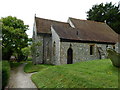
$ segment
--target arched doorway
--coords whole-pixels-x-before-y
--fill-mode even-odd
[[[73,62],[73,52],[72,48],[69,48],[67,52],[67,64],[72,64]]]

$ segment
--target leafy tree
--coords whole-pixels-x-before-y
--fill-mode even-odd
[[[2,22],[0,20],[0,60],[2,60]]]
[[[21,20],[16,18],[16,17],[9,16],[1,19],[2,23],[2,59],[4,60],[6,60],[4,59],[9,60],[11,55],[14,53],[18,54],[17,55],[17,59],[19,60],[24,59],[24,57],[22,53],[21,49],[28,46],[28,37],[26,33],[26,30],[28,30],[28,25],[24,25],[24,22]]]
[[[28,45],[31,46],[32,44],[32,38],[28,38]]]
[[[28,47],[22,48],[22,52],[25,57],[25,60],[27,60],[28,56],[31,55],[31,47],[29,45]]]
[[[91,8],[93,9],[91,9],[87,12],[87,16],[88,18],[86,19],[91,20],[102,22],[105,22],[116,32],[120,34],[120,15],[119,6],[112,5],[112,2],[104,4],[102,3],[98,5],[95,5]]]

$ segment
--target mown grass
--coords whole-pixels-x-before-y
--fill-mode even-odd
[[[10,65],[8,61],[2,61],[2,88],[4,88],[8,83],[8,82],[10,75]],[[0,63],[1,63],[1,62],[0,61]]]
[[[35,83],[38,88],[117,88],[118,86],[118,68],[114,67],[109,59],[106,59],[102,60],[96,60],[81,62],[75,64],[65,65],[55,66],[39,71],[39,72],[32,75],[32,79],[34,83]]]
[[[52,66],[53,65],[42,65],[44,64],[33,65],[32,61],[28,61],[26,66],[24,67],[24,71],[27,73],[29,73],[41,71],[41,70]]]

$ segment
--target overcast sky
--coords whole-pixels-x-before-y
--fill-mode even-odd
[[[29,25],[29,31],[28,29],[27,34],[30,36],[28,37],[32,37],[32,32],[33,28],[34,18],[35,12],[36,14],[36,16],[39,17],[49,19],[60,21],[66,22],[68,18],[68,17],[72,17],[80,19],[86,19],[87,16],[86,12],[90,9],[91,9],[93,5],[102,3],[111,2],[114,4],[118,5],[118,3],[120,0],[0,0],[0,18],[3,17],[9,16],[9,15],[17,17],[18,19],[22,19],[26,25]]]

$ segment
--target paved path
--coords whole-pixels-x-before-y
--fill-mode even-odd
[[[26,63],[23,64],[18,67],[18,68],[11,70],[10,79],[8,84],[8,88],[37,88],[33,82],[32,82],[30,77],[31,77],[32,74],[28,74],[23,71],[24,67]]]

